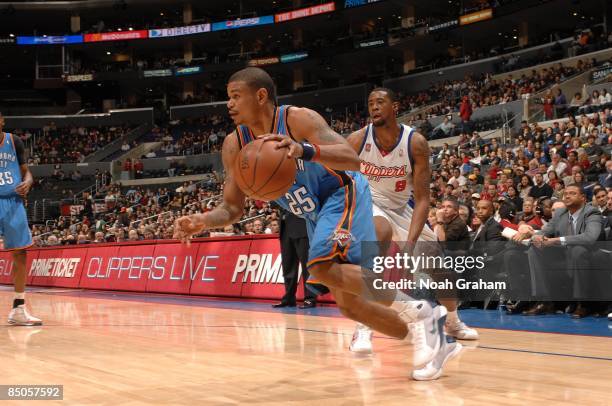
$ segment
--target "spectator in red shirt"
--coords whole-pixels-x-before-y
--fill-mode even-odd
[[[462,120],[466,122],[470,121],[470,120],[472,113],[472,107],[468,96],[464,96],[461,103],[460,108],[460,116]]]

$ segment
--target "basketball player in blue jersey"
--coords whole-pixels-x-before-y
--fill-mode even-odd
[[[13,303],[13,308],[8,317],[8,323],[14,325],[32,326],[42,324],[41,320],[28,314],[25,305],[26,266],[26,254],[25,249],[32,245],[32,241],[23,200],[29,191],[33,183],[33,178],[25,161],[25,148],[21,139],[8,133],[3,133],[4,119],[0,112],[0,233],[3,237],[5,249],[12,251],[13,259],[13,272],[15,295]]]
[[[256,138],[263,137],[268,141],[277,143],[276,148],[286,148],[288,158],[295,158],[298,168],[295,183],[284,196],[276,200],[279,205],[306,220],[310,244],[308,268],[311,275],[330,289],[343,314],[362,323],[379,332],[401,339],[408,337],[409,324],[423,322],[426,326],[424,335],[414,343],[413,363],[417,366],[427,365],[439,355],[453,350],[443,330],[447,310],[441,306],[433,306],[429,302],[413,300],[401,291],[383,290],[376,292],[376,302],[369,299],[373,297],[370,281],[372,277],[372,255],[362,253],[361,242],[376,241],[370,192],[367,181],[358,173],[360,165],[358,156],[345,139],[334,132],[320,115],[310,109],[276,105],[276,93],[272,78],[260,68],[246,68],[232,75],[227,85],[229,114],[237,126],[237,130],[226,137],[222,150],[222,159],[226,173],[222,203],[210,212],[182,217],[176,220],[174,235],[184,242],[206,229],[222,227],[237,222],[243,214],[245,195],[234,180],[232,169],[242,147]],[[414,379],[426,380],[437,378],[442,370],[431,371],[427,374],[412,375]]]

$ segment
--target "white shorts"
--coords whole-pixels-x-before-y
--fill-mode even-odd
[[[373,203],[373,215],[374,217],[378,216],[386,218],[389,222],[393,231],[393,241],[403,242],[407,241],[413,211],[411,207],[407,204],[403,207],[396,209],[383,208],[375,203]],[[425,224],[421,233],[417,241],[437,241],[437,238],[435,234],[428,224]]]

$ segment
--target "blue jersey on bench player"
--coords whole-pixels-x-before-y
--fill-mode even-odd
[[[20,166],[25,163],[23,160],[23,144],[21,140],[11,134],[0,132],[0,234],[4,239],[4,247],[8,250],[16,250],[26,248],[32,245],[32,241],[23,200],[14,190],[22,181]]]
[[[308,262],[308,268],[318,263],[331,260],[371,267],[373,257],[369,254],[363,256],[361,242],[368,241],[375,242],[376,238],[372,215],[372,203],[368,181],[359,172],[332,170],[317,162],[308,162],[297,159],[297,172],[295,183],[285,195],[275,201],[283,208],[306,220],[310,246]],[[292,136],[287,124],[287,116],[290,112],[290,106],[278,106],[275,110],[275,116],[271,133]],[[236,131],[241,148],[256,138],[247,126],[238,126]]]

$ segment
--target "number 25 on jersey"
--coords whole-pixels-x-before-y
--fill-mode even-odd
[[[306,188],[303,186],[290,193],[286,193],[285,197],[288,201],[289,209],[296,215],[300,215],[311,212],[315,210],[316,206],[312,198],[306,196],[307,192]]]

